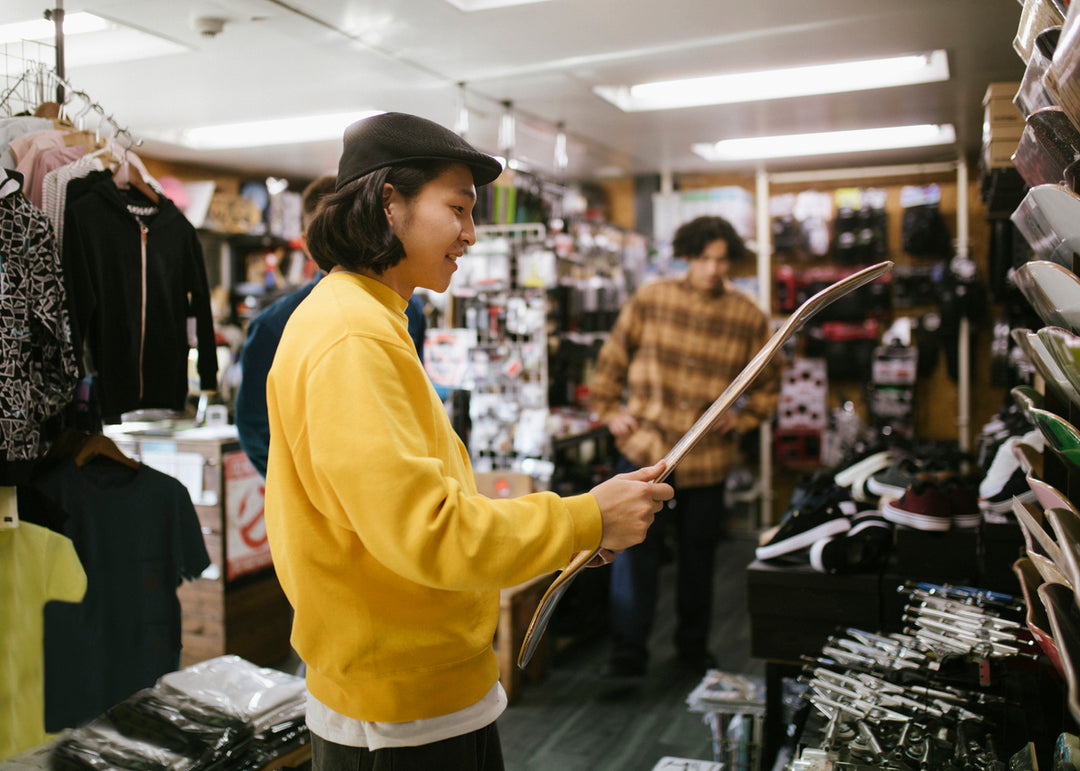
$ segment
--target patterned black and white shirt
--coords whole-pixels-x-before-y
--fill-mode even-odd
[[[21,194],[22,177],[16,172],[0,168],[0,457],[7,460],[32,460],[41,457],[47,448],[41,429],[43,421],[61,412],[71,400],[79,380],[78,366],[72,341],[64,279],[53,228],[47,217]]]

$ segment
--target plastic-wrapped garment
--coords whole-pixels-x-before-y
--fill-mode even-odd
[[[220,760],[236,753],[236,749],[251,738],[252,730],[240,718],[207,708],[201,704],[176,698],[160,689],[144,689],[109,709],[105,716],[123,735],[159,745],[197,761],[200,768],[205,768]]]
[[[298,702],[302,709],[307,696],[304,679],[272,669],[259,667],[235,655],[225,655],[208,660],[162,677],[158,684],[166,693],[170,692],[208,707],[214,707],[226,714],[234,715],[247,722],[257,734],[280,722],[282,714],[291,714]]]
[[[65,739],[58,743],[52,755],[53,768],[62,771],[73,769],[90,769],[94,771],[113,771],[117,769],[137,769],[141,771],[191,771],[198,767],[198,762],[155,743],[123,735],[106,717],[99,717],[75,730]]]

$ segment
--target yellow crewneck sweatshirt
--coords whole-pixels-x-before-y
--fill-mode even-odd
[[[291,642],[306,664],[309,692],[333,710],[359,720],[399,722],[447,714],[481,700],[499,676],[492,645],[498,613],[498,590],[564,567],[575,552],[598,546],[602,519],[591,494],[563,498],[544,492],[505,501],[478,495],[469,458],[419,360],[406,326],[406,301],[382,283],[353,273],[330,273],[289,318],[266,385],[271,437],[266,485],[265,517],[275,569],[295,612]]]

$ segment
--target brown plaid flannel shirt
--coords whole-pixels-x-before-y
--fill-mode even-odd
[[[735,378],[770,338],[769,319],[752,298],[727,283],[715,294],[693,288],[685,278],[655,280],[642,286],[623,308],[598,357],[590,385],[591,404],[602,421],[623,408],[625,386],[626,410],[638,421],[638,431],[618,443],[618,450],[640,467],[659,461]],[[723,436],[709,431],[679,465],[674,475],[675,483],[687,488],[721,483],[735,459],[738,436],[770,418],[777,405],[784,356],[778,353],[748,390],[738,409],[736,435]]]

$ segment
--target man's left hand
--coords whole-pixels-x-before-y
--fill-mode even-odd
[[[710,429],[713,431],[725,435],[729,433],[735,429],[738,421],[738,412],[729,410],[718,417]]]

